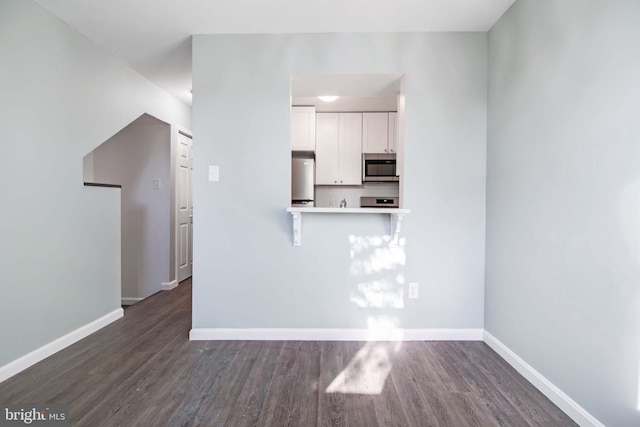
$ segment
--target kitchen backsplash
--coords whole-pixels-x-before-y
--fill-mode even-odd
[[[315,207],[340,207],[340,203],[344,198],[347,202],[347,208],[354,208],[360,207],[360,197],[364,196],[375,197],[395,197],[399,196],[399,185],[396,183],[375,183],[371,184],[365,184],[361,186],[315,186]]]

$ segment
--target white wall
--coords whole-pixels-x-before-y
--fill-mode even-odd
[[[95,182],[94,177],[94,156],[92,151],[83,157],[83,182],[88,183]]]
[[[121,205],[122,209],[121,224],[122,258],[122,299],[129,303],[149,296],[161,290],[161,283],[170,281],[170,211],[170,125],[144,114],[93,151],[94,182],[122,185]],[[160,179],[160,188],[156,189],[153,184],[156,179]]]
[[[519,0],[489,33],[489,110],[486,307],[486,329],[607,426],[640,426],[640,285],[640,103],[640,1],[553,1]]]
[[[483,328],[485,197],[486,105],[486,33],[454,34],[194,35],[194,247],[193,328],[367,328],[371,320],[386,319],[403,328]],[[302,247],[291,247],[291,216],[284,210],[290,203],[289,104],[291,74],[338,73],[406,73],[406,178],[404,206],[412,210],[404,225],[406,244],[396,253],[368,238],[388,234],[388,217],[381,215],[357,216],[340,215],[304,216]],[[403,308],[392,308],[410,281],[421,283],[421,299],[403,301]],[[220,165],[220,183],[207,182],[208,165]],[[375,308],[377,297],[391,301]]]
[[[0,211],[0,326],[0,367],[120,307],[120,190],[83,187],[83,156],[145,112],[168,123],[190,127],[190,109],[126,66],[30,0],[1,0],[0,5],[0,124],[3,130],[0,146],[0,197],[3,207]]]

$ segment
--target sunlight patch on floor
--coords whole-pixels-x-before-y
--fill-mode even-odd
[[[393,355],[399,351],[402,342],[399,341],[395,342],[368,342],[358,352],[348,365],[332,382],[325,391],[328,393],[359,394],[376,395],[381,393],[384,388],[385,382],[391,370]]]

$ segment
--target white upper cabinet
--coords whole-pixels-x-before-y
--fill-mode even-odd
[[[365,153],[388,153],[388,137],[389,113],[363,113],[363,128],[362,151]]]
[[[341,116],[341,155],[339,156],[340,166],[340,185],[362,185],[362,179],[362,115],[361,113],[343,113]]]
[[[339,164],[338,159],[340,152],[339,140],[340,138],[340,122],[338,113],[318,113],[316,117],[317,130],[316,141],[316,185],[333,185],[338,184],[339,174]]]
[[[316,107],[291,107],[291,133],[290,138],[292,151],[315,151],[316,143]]]
[[[388,115],[388,149],[390,153],[398,153],[398,137],[397,130],[398,132],[397,123],[397,112],[390,112]]]
[[[363,153],[397,153],[398,149],[397,142],[397,112],[391,112],[389,113],[363,113],[363,138],[362,147]]]
[[[317,113],[316,118],[317,129],[316,142],[316,185],[362,185],[362,113]]]

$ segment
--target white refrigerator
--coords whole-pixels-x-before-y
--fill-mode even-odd
[[[312,207],[314,204],[314,188],[315,166],[314,159],[304,158],[292,158],[292,177],[291,184],[292,206],[297,206]]]

